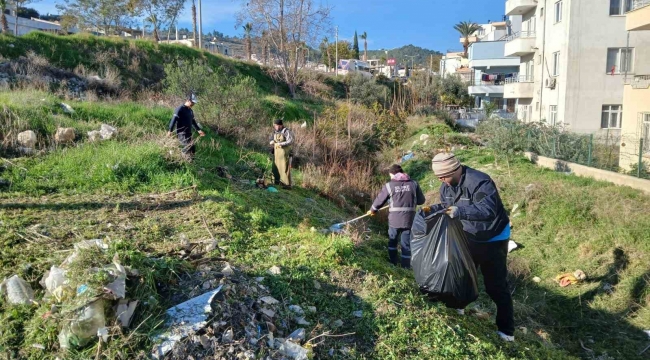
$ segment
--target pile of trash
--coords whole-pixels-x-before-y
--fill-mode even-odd
[[[152,339],[156,344],[152,352],[152,357],[158,359],[214,358],[219,359],[307,359],[312,347],[310,343],[300,345],[305,342],[306,331],[304,327],[311,324],[304,318],[317,312],[315,307],[302,307],[298,305],[286,303],[271,296],[268,288],[263,284],[264,278],[251,279],[227,263],[199,265],[198,272],[179,282],[180,289],[192,289],[188,295],[192,298],[167,310],[166,330]],[[268,274],[278,273],[279,269],[275,269]]]
[[[128,276],[138,276],[140,272],[124,267],[119,263],[117,254],[113,257],[112,262],[99,267],[93,267],[80,271],[81,267],[85,266],[88,258],[101,261],[103,257],[95,254],[104,253],[109,247],[101,239],[94,239],[76,243],[72,252],[60,266],[53,266],[44,275],[40,283],[45,289],[45,295],[40,303],[51,305],[50,309],[43,318],[53,318],[59,322],[60,330],[58,337],[60,347],[63,349],[84,347],[97,337],[108,342],[109,333],[106,314],[114,314],[116,320],[123,328],[128,328],[138,303],[139,302],[126,300],[126,281]],[[34,291],[26,281],[15,275],[2,282],[0,288],[10,304],[21,305],[38,304],[34,299]],[[82,275],[87,278],[87,282],[81,281]],[[113,311],[107,311],[113,303]]]

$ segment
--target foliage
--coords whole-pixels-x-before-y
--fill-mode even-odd
[[[379,83],[373,78],[369,78],[365,77],[360,74],[351,74],[345,79],[348,86],[348,95],[351,101],[365,106],[371,108],[377,104],[383,107],[387,106],[390,99],[390,89],[386,86]]]
[[[463,21],[453,26],[455,27],[453,28],[458,31],[460,35],[464,40],[463,44],[464,50],[464,57],[468,57],[468,50],[470,42],[468,37],[480,29],[479,25],[470,21],[469,22]]]
[[[160,41],[159,30],[170,27],[184,7],[185,0],[132,0],[137,2],[137,8],[142,10],[146,16],[146,20],[152,24],[153,26],[154,41]]]
[[[134,16],[138,15],[137,7],[133,0],[63,0],[63,2],[56,5],[63,16],[68,16],[75,19],[75,25],[79,27],[86,27],[92,29],[102,30],[106,34],[111,35],[121,27],[128,27],[132,21]]]
[[[498,106],[496,102],[495,102],[490,101],[485,103],[484,108],[486,118],[488,118],[488,120],[497,109],[498,111]]]
[[[23,17],[28,19],[33,18],[40,18],[40,15],[38,11],[32,8],[23,7],[19,7],[18,11],[18,15],[19,17]]]
[[[436,85],[438,89],[438,93],[443,104],[449,105],[470,106],[474,98],[468,94],[467,84],[457,75],[450,75],[452,76],[438,77],[436,79]]]
[[[367,61],[368,59],[368,44],[367,42],[368,36],[367,32],[364,31],[360,36],[361,39],[364,40],[364,60]]]
[[[420,66],[429,68],[432,55],[433,57],[433,71],[437,71],[442,54],[438,51],[426,49],[412,45],[407,45],[399,48],[388,50],[387,56],[384,50],[368,50],[368,59],[379,59],[382,57],[393,58],[397,59],[398,62],[410,64],[412,59],[416,67]]]
[[[324,5],[313,0],[289,1],[280,1],[279,6],[275,0],[240,0],[241,10],[238,16],[238,25],[248,22],[252,24],[254,33],[259,37],[264,30],[271,46],[281,78],[288,86],[291,95],[295,98],[298,85],[299,71],[299,66],[301,62],[300,53],[297,49],[303,48],[305,44],[315,43],[329,26],[331,7]]]
[[[321,57],[321,61],[326,64],[330,68],[335,68],[337,64],[336,63],[336,55],[337,43],[329,43],[325,49],[322,53]],[[338,59],[354,59],[354,52],[349,42],[345,41],[338,41]]]
[[[354,36],[352,49],[353,53],[353,59],[359,59],[360,50],[359,47],[357,31],[355,29],[355,34]]]

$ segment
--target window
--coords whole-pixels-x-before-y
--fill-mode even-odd
[[[603,105],[602,109],[601,124],[601,129],[618,129],[621,127],[622,113],[622,105]]]
[[[555,126],[557,122],[557,105],[550,105],[549,108],[549,122],[551,126]]]
[[[521,105],[519,110],[520,112],[520,118],[523,122],[527,122],[528,120],[528,112],[529,106],[525,105]]]
[[[554,22],[557,23],[561,22],[562,20],[562,1],[559,1],[555,3],[554,8],[555,11],[554,16]]]
[[[640,115],[642,116],[643,122],[643,149],[645,153],[649,153],[650,151],[650,113],[641,113]]]
[[[632,0],[610,0],[610,16],[614,15],[624,15],[624,14],[632,9]]]
[[[544,7],[541,7],[540,10],[540,17],[543,17],[544,15]]]
[[[633,48],[607,48],[607,63],[606,72],[610,74],[619,74],[633,71]]]
[[[557,52],[553,53],[552,73],[553,76],[557,76],[559,75],[560,67],[560,52]]]
[[[480,27],[477,32],[478,37],[479,36],[481,36],[485,35],[485,29],[482,27]]]

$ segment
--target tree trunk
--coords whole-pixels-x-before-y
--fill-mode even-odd
[[[6,34],[7,33],[9,32],[8,22],[5,14],[4,13],[4,9],[2,9],[2,13],[0,17],[1,31]]]
[[[364,39],[364,61],[368,61],[367,52],[367,41],[368,40]]]
[[[195,1],[193,0],[192,2],[192,6],[191,11],[192,15],[193,33],[194,47],[198,47],[197,27],[197,14]]]
[[[468,36],[466,36],[464,40],[463,47],[464,45],[464,57],[467,58],[468,56],[468,51],[469,43]]]
[[[247,38],[247,44],[246,42],[247,52],[247,57],[249,61],[252,59],[252,43],[250,35],[250,33]]]
[[[153,33],[154,39],[154,40],[157,44],[160,41],[158,32],[157,25],[156,26],[155,24]]]

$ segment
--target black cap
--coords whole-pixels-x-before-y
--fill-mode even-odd
[[[283,125],[283,120],[281,119],[278,119],[274,120],[274,125]]]
[[[399,173],[403,173],[403,170],[401,166],[396,164],[393,164],[389,169],[389,173],[394,175]]]

